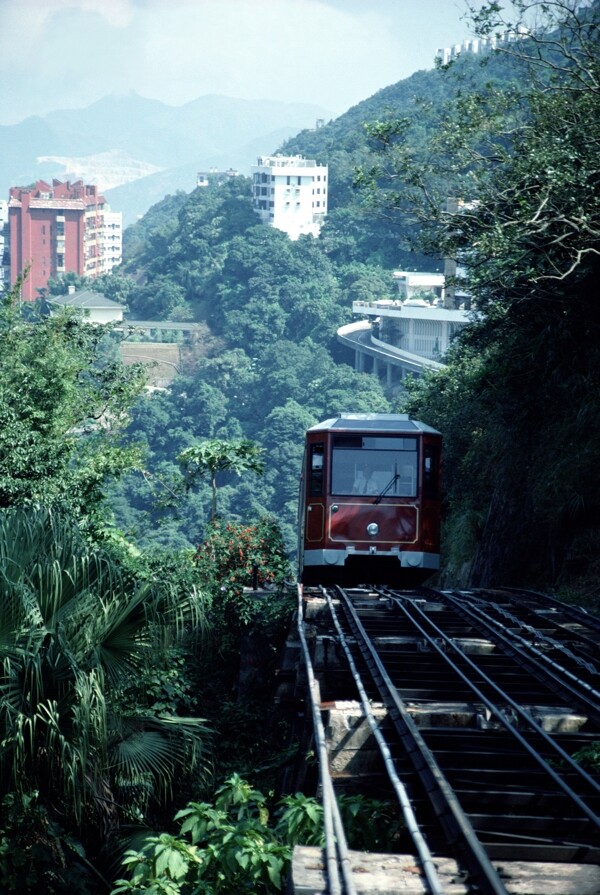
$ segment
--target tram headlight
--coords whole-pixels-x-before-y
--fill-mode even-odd
[[[378,535],[379,531],[379,526],[376,522],[372,522],[367,525],[366,530],[369,536],[374,537]]]

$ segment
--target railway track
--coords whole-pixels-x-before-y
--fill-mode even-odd
[[[312,636],[304,642],[305,663],[314,675],[313,711],[323,719],[327,752],[321,785],[335,814],[335,794],[350,788],[396,802],[404,825],[394,845],[395,853],[412,856],[421,871],[422,891],[459,891],[503,895],[510,891],[547,892],[542,882],[523,889],[509,887],[506,867],[583,867],[600,872],[600,778],[586,762],[586,755],[600,746],[600,620],[539,594],[519,590],[457,591],[344,590],[338,588],[309,590],[301,601],[309,611],[302,628]],[[358,773],[344,771],[343,744],[326,734],[338,705],[352,705],[356,724],[369,727],[371,763]],[[357,891],[343,845],[338,880],[332,891]],[[453,862],[452,886],[437,871],[448,861]],[[360,757],[353,753],[354,766],[361,766]],[[343,839],[339,825],[333,839]]]

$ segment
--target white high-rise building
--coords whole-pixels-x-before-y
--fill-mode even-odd
[[[327,211],[328,167],[299,156],[277,156],[259,157],[257,165],[252,167],[253,183],[253,204],[263,222],[287,233],[292,240],[306,234],[318,236]]]
[[[107,273],[120,264],[122,260],[122,212],[116,212],[105,210],[103,216],[103,272]]]
[[[4,200],[0,200],[0,292],[9,284],[10,275],[9,254],[9,238],[8,215],[8,203]]]

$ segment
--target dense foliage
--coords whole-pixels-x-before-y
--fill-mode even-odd
[[[331,211],[320,238],[290,239],[257,223],[245,177],[166,198],[129,232],[124,269],[96,284],[137,318],[201,322],[206,339],[184,346],[180,373],[168,389],[145,393],[139,369],[121,367],[116,338],[67,314],[47,317],[39,307],[22,316],[15,291],[3,296],[0,311],[0,558],[4,594],[0,607],[0,799],[0,889],[54,893],[108,891],[122,870],[110,865],[130,824],[142,834],[124,861],[129,874],[116,892],[278,891],[295,841],[320,842],[319,807],[304,794],[285,797],[269,820],[269,800],[254,787],[260,776],[272,792],[273,775],[285,759],[285,731],[267,719],[272,674],[295,601],[289,586],[301,452],[305,428],[340,411],[409,410],[445,433],[446,577],[453,582],[544,585],[594,557],[600,538],[600,322],[596,298],[599,273],[600,3],[515,0],[513,22],[502,21],[499,3],[489,2],[474,15],[481,34],[515,32],[525,19],[533,30],[480,61],[472,56],[388,88],[324,128],[302,134],[282,148],[330,164]],[[440,372],[413,383],[406,395],[388,395],[376,376],[355,372],[335,341],[336,329],[351,318],[351,301],[391,295],[394,267],[437,267],[444,256],[456,260],[476,313]],[[341,806],[376,849],[397,835],[398,818],[386,805]],[[49,284],[50,292],[84,284],[72,276]]]
[[[376,199],[421,223],[425,241],[465,266],[464,284],[478,310],[477,323],[466,331],[445,372],[427,379],[408,406],[445,432],[449,520],[448,547],[456,576],[463,561],[472,560],[468,574],[472,583],[541,583],[558,579],[570,554],[584,564],[583,546],[600,524],[600,492],[598,488],[600,366],[597,285],[600,268],[600,217],[598,155],[600,144],[600,8],[563,2],[516,2],[512,9],[519,18],[507,23],[495,2],[479,11],[479,28],[484,34],[516,30],[524,20],[535,26],[527,38],[501,48],[524,73],[520,85],[496,85],[461,97],[442,119],[428,159],[416,159],[406,140],[405,126],[378,127],[382,162],[364,174],[366,183],[383,185]],[[448,206],[439,171],[448,171],[462,200]]]
[[[238,482],[226,472],[220,474],[219,512],[242,521],[267,512],[280,518],[290,551],[293,547],[299,471],[304,430],[318,420],[350,406],[356,410],[388,410],[390,406],[377,379],[337,362],[335,330],[348,319],[355,283],[361,298],[383,293],[381,269],[355,263],[339,271],[316,240],[307,237],[292,243],[284,233],[255,224],[247,182],[237,178],[233,182],[194,191],[180,210],[167,255],[137,256],[128,261],[128,270],[146,281],[135,297],[137,315],[152,315],[152,307],[140,305],[148,293],[155,297],[167,279],[176,287],[188,313],[207,322],[218,341],[205,352],[197,352],[168,391],[140,401],[134,410],[127,440],[146,451],[146,475],[127,477],[113,499],[122,525],[142,546],[152,541],[167,545],[192,546],[201,540],[215,500],[207,481],[200,480],[179,504],[176,518],[165,510],[166,498],[181,474],[176,457],[190,457],[195,444],[255,442],[264,452],[264,475],[259,481],[247,475]]]
[[[291,861],[293,846],[297,844],[324,846],[323,808],[315,798],[298,793],[281,798],[271,814],[266,797],[237,774],[233,774],[216,790],[214,802],[191,802],[175,816],[181,827],[176,835],[163,834],[147,838],[140,850],[129,850],[123,862],[129,873],[129,879],[119,880],[111,895],[152,895],[166,891],[172,895],[192,895],[200,891],[209,895],[250,892],[271,895],[282,891]],[[351,848],[383,852],[392,851],[395,838],[402,826],[397,808],[379,800],[355,795],[344,795],[339,798],[341,815]]]
[[[0,605],[0,783],[0,884],[2,891],[21,892],[26,888],[49,894],[108,891],[125,836],[170,822],[174,805],[203,792],[224,763],[239,755],[239,742],[221,742],[218,759],[211,757],[212,731],[203,717],[206,709],[219,736],[236,714],[224,705],[222,685],[230,698],[240,673],[241,640],[255,629],[264,640],[272,664],[290,606],[272,593],[273,601],[236,612],[235,599],[242,601],[242,589],[225,587],[220,555],[201,563],[191,550],[142,553],[115,530],[105,495],[108,480],[139,464],[139,450],[121,445],[119,433],[146,379],[140,369],[122,367],[113,335],[68,313],[49,318],[40,307],[20,313],[17,288],[2,298],[0,386],[5,398],[0,464],[3,498],[0,510],[0,568],[3,584]],[[287,565],[277,525],[264,519],[256,527],[256,550],[249,538],[250,560],[260,564],[264,578],[281,580]],[[217,442],[229,463],[240,472],[251,458],[227,442]],[[190,469],[190,483],[199,470]]]
[[[127,409],[144,384],[144,374],[140,367],[124,368],[118,359],[116,345],[106,333],[85,325],[68,313],[50,317],[35,313],[26,319],[20,313],[18,284],[0,298],[0,507],[45,505],[65,508],[99,528],[111,515],[104,501],[104,489],[108,481],[137,462],[137,452],[123,449],[119,439],[120,431],[127,419]]]
[[[184,768],[188,774],[202,759],[208,740],[207,726],[199,717],[184,717],[175,697],[165,701],[172,663],[177,661],[178,644],[188,631],[198,630],[204,614],[203,599],[195,589],[181,589],[166,582],[136,579],[109,555],[90,550],[70,518],[44,510],[4,509],[0,518],[0,549],[3,589],[0,613],[1,700],[0,705],[0,791],[10,822],[1,829],[6,848],[1,863],[6,891],[21,891],[17,866],[30,864],[40,891],[66,892],[75,872],[87,877],[93,860],[97,868],[108,865],[122,824],[143,824],[162,818],[161,808],[168,805]]]
[[[221,668],[228,685],[217,688],[219,692],[236,690],[240,686],[241,652],[244,648],[261,654],[260,668],[256,668],[256,690],[262,689],[274,667],[282,641],[286,634],[295,599],[292,590],[286,597],[284,585],[291,580],[291,571],[281,533],[276,520],[262,516],[257,522],[244,525],[214,519],[208,527],[205,539],[199,547],[195,557],[195,564],[200,585],[205,592],[211,594],[211,607],[209,615],[212,627],[216,669]],[[255,588],[267,589],[258,597]],[[245,684],[251,689],[254,683],[248,678]],[[245,658],[251,665],[251,659],[248,654]]]

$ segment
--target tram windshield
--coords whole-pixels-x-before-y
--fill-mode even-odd
[[[372,495],[380,498],[389,497],[416,497],[418,484],[417,477],[417,439],[412,437],[365,435],[334,435],[332,451],[331,495],[348,495],[357,494]]]

